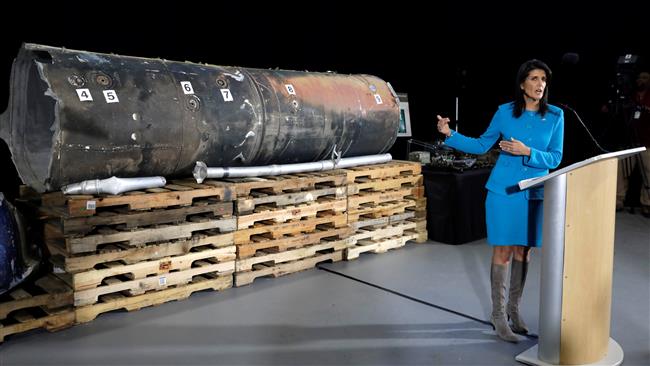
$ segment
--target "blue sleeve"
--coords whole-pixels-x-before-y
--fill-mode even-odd
[[[444,140],[445,144],[451,147],[464,152],[474,154],[485,154],[494,144],[501,135],[500,126],[500,120],[499,115],[500,111],[497,111],[493,117],[491,122],[486,131],[478,138],[471,138],[452,131],[451,135]]]
[[[524,159],[524,164],[531,167],[543,169],[554,169],[560,164],[563,152],[564,124],[564,120],[563,111],[559,110],[560,114],[553,131],[546,151],[530,148],[530,156],[525,158]]]

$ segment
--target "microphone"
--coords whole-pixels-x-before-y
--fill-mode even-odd
[[[597,141],[593,136],[592,134],[580,117],[578,113],[571,107],[565,104],[561,103],[556,103],[559,105],[563,108],[568,110],[572,112],[575,115],[582,126],[586,131],[598,149],[600,149],[602,152],[609,153],[610,151],[603,149]]]

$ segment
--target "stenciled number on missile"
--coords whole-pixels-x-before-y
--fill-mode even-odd
[[[295,89],[294,89],[293,85],[289,84],[285,84],[286,89],[288,93],[292,95],[296,95]]]
[[[225,102],[233,101],[233,98],[231,93],[229,89],[220,89],[221,93],[223,98]]]
[[[383,104],[383,102],[381,96],[378,94],[374,94],[374,99],[375,97],[376,104]]]
[[[104,90],[103,93],[107,104],[108,103],[119,103],[119,100],[115,91],[116,90]]]
[[[89,89],[85,88],[81,89],[76,89],[76,91],[80,101],[93,101],[93,99]]]
[[[187,81],[181,81],[180,83],[182,87],[184,94],[188,95],[189,94],[194,94],[194,91],[191,82]]]

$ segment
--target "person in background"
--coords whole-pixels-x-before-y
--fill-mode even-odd
[[[458,150],[475,154],[485,154],[500,137],[500,154],[487,182],[486,215],[488,243],[493,248],[490,273],[492,306],[491,321],[498,337],[509,342],[519,342],[519,337],[514,333],[527,334],[528,329],[519,312],[519,306],[526,279],[531,249],[542,245],[543,187],[520,191],[517,184],[520,180],[542,176],[559,165],[562,157],[564,132],[564,115],[560,108],[548,104],[548,83],[551,77],[551,69],[541,61],[533,59],[525,62],[520,66],[516,79],[516,91],[514,101],[499,106],[486,131],[478,138],[467,137],[450,129],[449,120],[438,115],[437,130],[446,136],[445,144]],[[506,288],[509,264],[510,270],[508,301],[506,305]]]
[[[630,135],[629,139],[634,146],[645,146],[647,150],[637,155],[624,159],[619,160],[617,180],[617,200],[616,207],[617,211],[621,211],[624,207],[625,198],[628,191],[629,183],[629,177],[638,163],[641,177],[641,185],[640,200],[643,216],[650,218],[650,72],[646,70],[639,72],[636,82],[636,91],[634,95],[634,103],[632,111],[629,116],[629,131]]]

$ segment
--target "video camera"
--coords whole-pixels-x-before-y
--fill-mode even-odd
[[[615,103],[627,104],[629,101],[633,101],[634,94],[636,90],[636,80],[640,59],[638,55],[626,54],[619,57],[616,66],[616,81],[615,83],[616,97]]]

